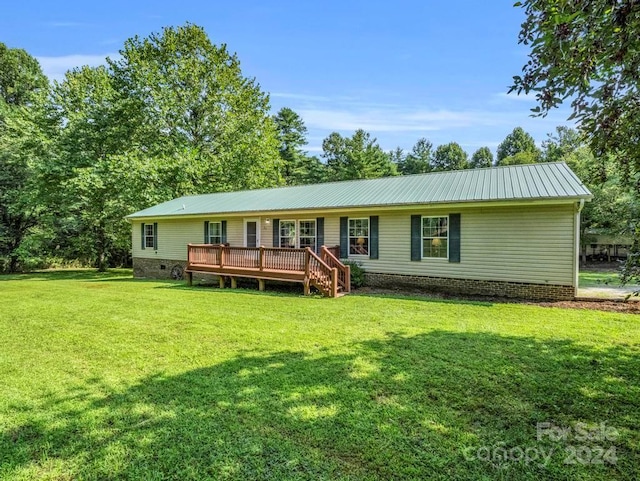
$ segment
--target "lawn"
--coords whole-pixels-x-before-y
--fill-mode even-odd
[[[622,287],[619,274],[615,271],[589,270],[579,272],[579,285],[581,288],[590,287]],[[628,286],[631,288],[640,286],[634,284]]]
[[[531,479],[640,479],[640,318],[630,314],[539,307],[531,305],[384,296],[349,295],[335,300],[273,292],[187,287],[183,283],[133,280],[127,270],[102,275],[90,272],[57,272],[0,278],[0,480],[139,479],[275,479]]]

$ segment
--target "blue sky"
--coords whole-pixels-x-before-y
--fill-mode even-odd
[[[534,105],[530,98],[506,95],[512,76],[518,74],[526,60],[527,50],[516,43],[523,13],[513,6],[513,0],[398,1],[238,1],[180,2],[161,0],[151,2],[131,1],[90,2],[86,1],[12,2],[4,5],[0,23],[0,41],[11,47],[23,48],[39,59],[44,70],[51,78],[60,79],[67,69],[83,64],[98,65],[107,55],[115,56],[126,38],[136,35],[145,36],[166,26],[190,22],[203,26],[214,43],[226,43],[239,57],[245,75],[255,77],[265,91],[270,93],[273,112],[286,105],[301,114],[309,130],[309,152],[320,153],[322,139],[334,130],[349,136],[357,127],[370,131],[387,151],[398,146],[408,150],[422,136],[437,145],[457,140],[469,153],[484,145],[494,149],[515,126],[522,126],[540,143],[557,125],[566,124],[567,109],[552,112],[547,118],[531,118],[529,109]]]

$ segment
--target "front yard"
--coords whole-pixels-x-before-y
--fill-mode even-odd
[[[295,294],[188,287],[181,283],[132,280],[129,270],[102,275],[90,272],[57,272],[0,278],[0,479],[241,479],[638,479],[640,475],[640,317],[630,314],[540,307],[529,305],[386,296],[352,295],[337,299],[307,298]]]

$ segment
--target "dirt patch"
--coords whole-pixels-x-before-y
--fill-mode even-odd
[[[464,296],[422,291],[417,289],[387,289],[363,287],[352,291],[351,295],[384,295],[402,297],[422,297],[430,299],[454,300],[493,303],[505,303],[535,305],[543,307],[549,307],[596,310],[604,311],[636,314],[640,314],[640,299],[636,298],[632,298],[628,301],[598,300],[589,301],[585,300],[567,301],[533,301],[485,296]]]

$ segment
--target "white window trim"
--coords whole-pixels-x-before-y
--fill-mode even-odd
[[[282,233],[281,226],[283,222],[294,222],[295,240],[294,248],[300,248],[300,222],[314,222],[314,231],[315,233],[313,237],[314,241],[314,247],[311,249],[315,251],[317,244],[317,219],[312,218],[308,219],[280,219],[278,229],[278,248],[285,248],[281,247],[283,238]]]
[[[207,236],[207,240],[209,244],[214,244],[212,241],[211,229],[213,224],[219,224],[219,231],[220,235],[218,236],[220,239],[220,245],[222,242],[222,221],[209,221]]]
[[[280,219],[278,227],[278,246],[274,247],[283,248],[287,248],[282,246],[282,242],[283,238],[282,233],[282,223],[293,223],[294,233],[294,248],[298,246],[299,241],[297,235],[298,231],[298,227],[296,219]]]
[[[144,241],[145,249],[151,249],[155,250],[155,227],[153,223],[148,223],[150,224],[145,224],[145,230]],[[147,234],[147,228],[151,228],[151,234]],[[151,245],[148,245],[147,240],[151,238]]]
[[[449,219],[449,215],[432,215],[430,216],[422,216],[421,219],[420,231],[421,235],[421,259],[434,260],[440,260],[444,261],[449,259],[449,251],[450,247],[449,238],[449,230],[450,224]],[[425,239],[433,239],[433,237],[424,237],[424,219],[428,218],[447,218],[447,234],[446,238],[447,242],[447,257],[424,257],[424,243]],[[445,237],[437,237],[443,239]]]
[[[370,255],[370,217],[355,217],[353,218],[348,218],[347,225],[347,248],[348,258],[353,258],[368,259]],[[350,225],[350,220],[367,220],[368,226],[367,230],[368,232],[367,236],[361,236],[367,239],[368,250],[367,254],[351,254],[350,250],[350,242],[351,236],[349,235]]]
[[[300,236],[301,238],[300,223],[303,222],[313,222],[314,226],[314,235],[313,237],[314,241],[314,245],[311,249],[315,252],[317,244],[317,223],[316,219],[297,219],[296,222],[296,247],[300,249]]]

